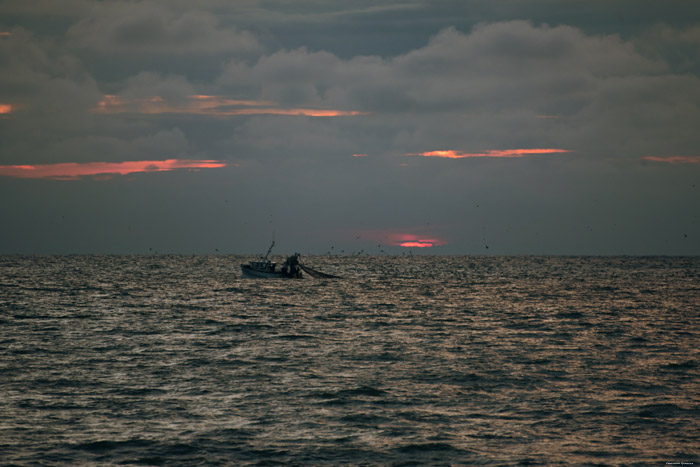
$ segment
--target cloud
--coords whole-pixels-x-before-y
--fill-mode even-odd
[[[51,114],[79,112],[92,104],[94,97],[99,94],[96,81],[77,59],[54,44],[38,38],[31,32],[20,27],[15,27],[11,36],[0,40],[0,63],[4,69],[0,77],[0,102],[16,105],[34,117]],[[60,119],[66,124],[66,119]]]
[[[121,129],[121,134],[109,127],[94,126],[78,132],[63,132],[59,138],[52,132],[43,137],[27,138],[20,141],[12,140],[8,142],[0,141],[0,147],[4,146],[2,163],[9,165],[30,165],[61,162],[107,162],[125,160],[180,159],[210,159],[211,155],[198,153],[197,148],[190,143],[182,130],[177,127],[159,130],[145,135],[143,125],[137,125],[135,130],[128,126]],[[25,122],[16,122],[23,126]],[[132,137],[129,133],[136,133]]]
[[[656,162],[672,164],[700,164],[700,156],[646,156],[641,158],[644,161]]]
[[[444,150],[430,151],[419,153],[407,153],[406,156],[414,156],[433,157],[457,159],[462,158],[479,158],[483,157],[502,158],[517,158],[535,155],[566,153],[572,151],[561,149],[510,149],[508,150],[491,150],[481,153],[465,153],[460,151],[450,150]]]
[[[16,111],[14,134],[26,134],[39,123],[46,131],[33,144],[57,145],[54,129],[65,142],[71,132],[75,138],[115,138],[124,141],[178,126],[188,139],[197,139],[200,151],[263,156],[274,146],[289,153],[287,157],[324,158],[328,151],[352,154],[371,152],[379,159],[416,152],[416,148],[448,147],[568,148],[582,157],[626,157],[637,161],[642,150],[682,152],[700,141],[692,123],[698,119],[700,100],[698,77],[672,75],[664,61],[639,54],[631,43],[613,35],[587,35],[573,26],[537,26],[524,20],[479,25],[466,33],[450,27],[440,30],[426,45],[394,57],[360,56],[344,59],[332,53],[301,48],[242,56],[224,46],[208,50],[224,67],[204,79],[158,71],[160,61],[153,61],[152,71],[141,71],[123,80],[98,83],[83,64],[91,59],[82,53],[89,44],[78,45],[79,31],[95,33],[94,51],[135,47],[135,54],[165,54],[170,46],[186,54],[202,48],[220,32],[237,33],[204,13],[151,1],[140,4],[92,4],[90,13],[71,28],[65,48],[59,49],[19,28],[0,42],[14,72],[0,78],[0,84],[32,91],[12,94],[12,105],[20,105],[32,117],[22,120]],[[127,29],[140,21],[158,23],[152,32],[142,30],[144,44],[141,50],[116,31],[123,26]],[[278,124],[273,117],[285,116],[317,117],[364,116],[332,123]],[[212,126],[203,132],[194,119],[201,117],[238,117],[227,128]],[[45,149],[29,148],[28,139],[17,147],[10,147],[14,138],[9,134],[3,154],[45,153]],[[468,153],[454,150],[453,157],[491,157],[509,155],[492,151]],[[673,147],[663,149],[656,133],[667,133]],[[318,140],[302,141],[298,133],[301,126]],[[215,33],[199,28],[196,24],[208,24]],[[90,151],[79,157],[90,160]]]
[[[443,29],[424,46],[395,57],[362,56],[342,59],[332,53],[305,49],[281,50],[261,58],[256,62],[228,61],[214,86],[231,95],[280,103],[283,107],[341,109],[372,113],[382,118],[367,120],[365,128],[378,124],[398,153],[415,152],[415,147],[563,147],[589,157],[610,157],[637,159],[642,148],[662,141],[649,133],[639,134],[640,125],[672,133],[679,147],[698,142],[699,136],[690,127],[699,116],[700,82],[696,76],[675,76],[664,61],[639,54],[633,44],[614,35],[587,35],[572,26],[537,26],[525,21],[511,21],[479,25],[466,34],[453,28]]]
[[[79,80],[66,79],[64,85],[75,89],[61,94],[55,88],[59,80],[48,80],[40,86],[54,97],[69,96],[82,88],[93,91],[64,105],[79,118],[55,119],[51,124],[70,125],[95,113],[116,118],[98,123],[114,124],[121,115],[246,117],[281,116],[379,116],[357,124],[339,123],[339,133],[352,133],[382,150],[373,153],[414,153],[416,147],[566,147],[590,158],[610,154],[637,159],[641,149],[657,142],[638,134],[639,125],[671,131],[678,152],[699,139],[690,124],[698,114],[698,77],[672,75],[663,61],[639,55],[631,43],[611,35],[590,36],[571,26],[536,26],[523,20],[479,25],[466,34],[454,28],[444,28],[424,46],[395,57],[361,56],[344,59],[329,52],[301,48],[245,58],[223,47],[209,50],[225,64],[218,74],[195,80],[183,74],[144,71],[109,86],[114,92],[97,94],[97,83],[85,72]],[[117,47],[131,47],[113,37],[119,27],[138,21],[159,21],[153,32],[145,32],[143,52],[158,54],[159,47],[181,49],[183,54],[204,46],[213,37],[182,18],[206,18],[195,11],[173,7],[159,20],[157,14],[167,7],[163,2],[144,2],[127,9],[122,1],[111,6],[100,4],[71,30],[69,46],[75,48],[76,31],[95,27],[97,49],[102,39]],[[32,62],[51,68],[54,60],[39,47]],[[237,122],[232,130],[248,142],[245,129],[273,122],[269,120],[252,125]],[[268,137],[286,139],[290,127],[267,133]],[[149,131],[157,130],[158,121],[151,118]],[[189,135],[188,124],[179,120],[178,125]],[[640,108],[633,116],[625,112],[632,106]],[[230,31],[216,22],[213,31]],[[188,37],[192,48],[178,46]],[[348,147],[349,154],[357,153],[357,147]],[[47,95],[42,104],[52,102]],[[116,17],[105,14],[113,9]]]
[[[269,107],[275,105],[275,102],[232,99],[220,96],[202,95],[188,96],[184,102],[172,104],[160,96],[143,99],[124,99],[116,95],[106,95],[97,104],[94,112],[102,114],[111,114],[130,113],[151,115],[164,114],[183,114],[219,117],[225,117],[243,115],[274,115],[328,117],[367,115],[369,113],[349,110],[303,108],[291,108]]]
[[[639,49],[639,39],[626,34],[591,33],[591,28],[523,21],[471,24],[479,17],[487,21],[499,6],[483,6],[475,13],[457,2],[447,2],[438,9],[442,16],[421,18],[421,32],[405,27],[408,18],[436,13],[430,2],[394,2],[390,11],[375,8],[375,2],[229,2],[224,0],[116,2],[70,1],[69,13],[61,16],[59,4],[40,0],[41,8],[56,14],[35,14],[21,27],[6,27],[20,14],[4,16],[0,28],[12,34],[0,37],[0,104],[12,106],[0,125],[0,162],[5,169],[57,177],[79,177],[76,167],[59,169],[59,164],[75,163],[94,177],[109,177],[100,170],[126,170],[125,161],[144,161],[141,171],[160,170],[156,162],[170,159],[241,164],[240,171],[212,170],[201,177],[189,177],[184,169],[167,177],[137,177],[143,191],[130,194],[109,192],[116,211],[129,212],[145,198],[160,197],[183,222],[204,216],[197,201],[189,215],[179,215],[186,200],[245,199],[255,190],[256,200],[227,204],[231,217],[268,226],[268,213],[276,213],[278,225],[295,226],[289,234],[308,246],[318,242],[307,235],[308,226],[348,231],[379,226],[386,232],[409,235],[380,243],[425,248],[449,241],[447,248],[457,251],[466,243],[513,244],[522,252],[532,245],[561,245],[583,237],[578,206],[585,206],[589,219],[602,219],[591,199],[591,178],[609,184],[601,196],[613,221],[626,216],[642,232],[652,206],[625,205],[621,194],[640,192],[650,186],[659,187],[654,199],[671,200],[678,183],[653,179],[672,172],[686,177],[682,164],[695,164],[693,156],[661,156],[695,154],[700,146],[700,82],[689,52],[669,61],[671,47]],[[36,199],[36,213],[45,213],[39,198],[65,200],[68,194],[50,191],[56,184],[4,179],[3,187],[26,189],[25,198]],[[669,26],[663,43],[693,45],[695,31]],[[638,163],[645,155],[648,162],[678,166],[652,171]],[[232,232],[237,224],[192,233],[199,240],[213,231]],[[472,158],[470,163],[436,164],[435,158]],[[443,230],[401,228],[428,223],[450,225]],[[572,211],[566,236],[560,234],[563,216]],[[186,190],[174,180],[200,183],[197,189]],[[210,204],[212,219],[222,218],[219,204]],[[522,12],[524,7],[499,4],[502,10]],[[307,35],[300,23],[316,28]],[[78,190],[95,184],[70,184]],[[112,189],[114,184],[97,184],[100,189]],[[89,200],[95,193],[86,191],[80,194]],[[237,242],[251,231],[243,228]]]
[[[656,24],[642,33],[635,40],[635,45],[647,55],[664,57],[672,69],[679,73],[691,73],[697,75],[700,71],[697,51],[700,46],[700,26],[693,24],[687,27],[675,27],[660,21]]]
[[[70,47],[106,54],[119,54],[160,56],[165,55],[178,57],[192,55],[203,55],[214,56],[222,54],[232,54],[246,56],[259,54],[263,49],[253,35],[230,26],[222,28],[216,16],[211,12],[194,8],[182,9],[165,3],[152,1],[135,2],[116,1],[93,3],[90,14],[74,24],[66,31]]]
[[[220,168],[227,166],[224,162],[213,160],[187,160],[170,159],[159,161],[132,161],[112,163],[106,162],[45,164],[29,165],[0,166],[0,176],[5,176],[17,178],[44,178],[62,180],[76,180],[82,177],[90,176],[121,175],[142,172],[159,172],[183,169]]]
[[[13,162],[8,159],[20,157],[36,158],[42,144],[61,139],[75,132],[86,132],[95,126],[89,111],[100,94],[97,82],[75,57],[67,53],[52,41],[36,37],[32,32],[20,27],[14,27],[10,37],[0,40],[0,66],[4,70],[0,75],[0,103],[11,106],[10,113],[3,113],[3,124],[0,128],[0,163]]]

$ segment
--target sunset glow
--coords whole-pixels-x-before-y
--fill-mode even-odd
[[[92,176],[97,176],[101,179],[105,179],[112,175],[122,175],[143,172],[159,172],[186,169],[218,168],[225,167],[226,163],[214,160],[195,160],[170,159],[158,161],[130,161],[113,163],[109,162],[69,163],[26,165],[0,166],[0,176],[7,176],[17,178],[40,178],[64,180],[76,180],[81,177]]]
[[[413,247],[422,248],[428,248],[433,246],[446,245],[446,241],[441,239],[408,233],[389,233],[387,236],[389,243],[393,245],[409,248]]]
[[[654,162],[658,162],[672,164],[700,164],[700,156],[668,156],[660,157],[652,156],[642,157],[642,160]]]
[[[412,248],[410,247],[427,248],[431,247],[435,244],[429,242],[417,241],[413,241],[409,242],[405,242],[398,245],[403,247]]]
[[[146,99],[124,99],[115,95],[105,95],[93,110],[95,113],[108,114],[130,113],[151,115],[160,114],[185,114],[224,117],[240,115],[274,115],[328,117],[368,115],[364,112],[328,109],[296,108],[286,108],[276,107],[275,102],[265,101],[231,99],[219,96],[205,95],[191,95],[185,101],[175,104],[170,103],[158,96]]]
[[[0,104],[0,115],[8,114],[12,113],[13,109],[13,106],[9,104]]]
[[[380,245],[398,246],[406,248],[429,248],[435,246],[447,245],[448,241],[443,238],[436,236],[434,230],[436,229],[441,230],[441,228],[435,226],[431,227],[427,226],[418,226],[401,231],[392,229],[380,229],[362,230],[357,238],[377,243]]]
[[[404,155],[411,156],[434,157],[455,159],[468,158],[488,157],[493,158],[516,158],[537,155],[561,153],[567,153],[572,151],[563,149],[509,149],[507,150],[490,150],[480,153],[469,153],[453,150],[440,150],[417,153],[408,153]]]

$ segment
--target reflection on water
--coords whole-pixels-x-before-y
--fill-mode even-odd
[[[676,461],[699,462],[697,445],[700,438],[700,362],[697,351],[700,293],[699,258],[387,257],[311,257],[304,260],[314,268],[345,277],[339,280],[242,280],[238,264],[248,258],[204,256],[73,256],[69,257],[0,257],[0,449],[7,463],[158,464],[399,464],[404,463],[657,465]]]

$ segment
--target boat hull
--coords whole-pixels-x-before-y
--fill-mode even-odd
[[[251,268],[248,264],[241,264],[241,268],[243,277],[252,278],[289,278],[289,275],[283,272],[275,272],[263,271]]]

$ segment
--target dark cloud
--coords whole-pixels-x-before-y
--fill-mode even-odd
[[[471,151],[525,147],[564,147],[590,156],[638,158],[643,151],[682,151],[682,147],[691,148],[697,137],[691,126],[698,119],[699,78],[672,74],[664,62],[640,55],[631,44],[613,36],[587,36],[573,27],[537,27],[524,21],[477,26],[469,35],[447,28],[432,38],[426,46],[389,60],[373,57],[360,57],[344,60],[326,52],[313,52],[303,49],[276,52],[249,66],[235,62],[226,67],[217,82],[222,89],[248,89],[257,98],[276,101],[289,105],[312,105],[328,108],[343,108],[371,112],[372,116],[360,119],[368,129],[390,115],[377,139],[393,140],[396,153],[450,148]],[[258,141],[268,147],[274,141],[287,141],[285,126],[292,135],[298,135],[295,124],[269,120],[256,120],[236,131],[238,141]],[[336,149],[345,146],[333,131],[321,130],[319,134],[333,135]],[[652,130],[674,134],[673,143],[658,137]],[[357,152],[351,147],[346,148],[347,153]]]
[[[215,14],[210,12],[196,9],[180,11],[172,8],[165,2],[106,2],[95,4],[87,17],[81,19],[68,29],[66,34],[68,45],[73,48],[89,50],[95,52],[113,55],[125,54],[130,57],[141,55],[158,56],[163,55],[181,57],[196,55],[238,54],[243,55],[257,54],[261,51],[261,47],[256,39],[249,33],[230,27],[222,28]]]
[[[92,126],[89,111],[100,96],[98,84],[75,57],[65,53],[57,44],[39,38],[19,26],[11,30],[8,37],[0,38],[0,65],[3,71],[0,75],[0,102],[12,104],[13,113],[3,120],[0,126],[0,163],[20,163],[28,158],[36,158],[41,149],[41,145],[59,140],[75,132],[83,132]]]

